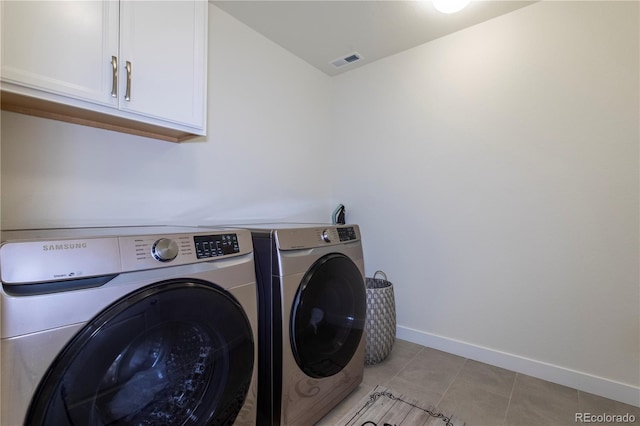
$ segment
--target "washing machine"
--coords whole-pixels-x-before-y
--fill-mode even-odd
[[[27,425],[254,425],[256,421],[257,375],[257,298],[251,235],[245,230],[168,227],[125,227],[16,231],[3,231],[0,249],[1,379],[0,424],[8,426]]]
[[[320,419],[339,403],[362,382],[364,370],[366,295],[364,280],[364,265],[360,229],[356,225],[296,224],[270,224],[266,225],[249,225],[254,245],[259,296],[259,358],[258,425],[311,425]]]

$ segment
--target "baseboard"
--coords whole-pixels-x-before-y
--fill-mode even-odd
[[[397,338],[460,356],[552,382],[635,406],[640,408],[640,388],[577,371],[535,360],[456,340],[413,329],[408,327],[397,326]]]

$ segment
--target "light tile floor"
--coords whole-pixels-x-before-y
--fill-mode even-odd
[[[376,385],[387,387],[436,407],[446,415],[452,415],[464,421],[466,426],[549,426],[580,425],[581,421],[576,421],[576,413],[606,414],[623,415],[627,413],[636,417],[632,425],[640,425],[640,408],[625,404],[598,396],[440,351],[397,339],[388,358],[376,365],[366,367],[363,382],[350,396],[316,424],[322,426],[332,426]],[[590,423],[581,424],[597,425],[614,423]]]

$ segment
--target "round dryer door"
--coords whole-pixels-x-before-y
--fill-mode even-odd
[[[253,370],[254,344],[250,323],[241,306],[230,294],[209,283],[196,280],[169,280],[149,286],[131,294],[112,305],[87,324],[60,353],[41,382],[30,405],[25,424],[70,425],[181,425],[232,424],[244,402],[250,385]]]
[[[292,309],[290,328],[291,346],[298,366],[308,375],[315,378],[329,377],[341,371],[351,360],[359,345],[364,331],[366,312],[366,292],[363,277],[357,266],[344,254],[332,253],[317,260],[305,275],[297,292]]]

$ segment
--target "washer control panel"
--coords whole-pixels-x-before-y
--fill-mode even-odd
[[[200,236],[194,236],[195,245],[197,258],[200,259],[220,256],[239,253],[240,251],[237,234],[233,233],[223,234]]]
[[[25,284],[67,280],[205,262],[252,253],[253,249],[250,231],[242,229],[212,229],[181,227],[122,227],[118,228],[81,228],[14,231],[3,231],[0,247],[0,278],[3,284]]]
[[[159,266],[158,262],[167,264],[172,263],[176,260],[184,259],[193,256],[194,252],[192,238],[189,234],[180,235],[175,234],[166,236],[158,235],[144,235],[119,237],[119,242],[121,257],[121,261],[127,270],[132,270],[139,269],[138,265],[143,265],[151,267]]]
[[[205,232],[194,234],[152,235],[119,238],[122,261],[125,269],[132,270],[157,267],[162,264],[171,265],[176,265],[209,260],[225,256],[241,254],[239,232]],[[136,257],[131,256],[133,248]]]

